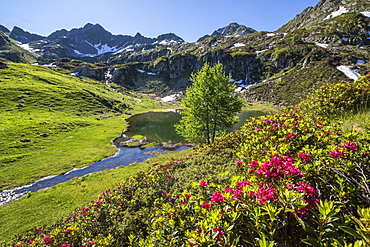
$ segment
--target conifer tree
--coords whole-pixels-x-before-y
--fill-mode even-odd
[[[193,81],[193,85],[187,89],[183,102],[184,108],[182,117],[179,124],[175,125],[177,132],[190,142],[203,142],[210,143],[214,142],[217,132],[221,130],[225,130],[232,127],[237,121],[237,115],[241,110],[243,103],[242,99],[234,93],[236,87],[234,83],[230,82],[230,76],[226,76],[221,62],[211,67],[207,62],[201,69],[201,70],[191,75],[191,81]]]

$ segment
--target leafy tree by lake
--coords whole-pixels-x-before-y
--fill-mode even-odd
[[[226,76],[221,62],[211,67],[207,62],[199,71],[191,75],[191,80],[194,84],[186,90],[186,94],[183,100],[184,109],[182,118],[179,124],[175,125],[177,132],[190,142],[201,142],[212,143],[215,139],[217,132],[225,130],[232,127],[237,122],[237,114],[241,111],[243,104],[242,99],[234,93],[236,85],[230,81],[230,76]]]

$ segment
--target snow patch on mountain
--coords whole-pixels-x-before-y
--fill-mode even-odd
[[[229,49],[237,48],[238,47],[242,47],[246,45],[242,43],[236,43]]]
[[[329,45],[328,44],[318,43],[317,42],[314,44],[323,48],[328,48]]]
[[[181,94],[174,94],[172,95],[171,95],[161,98],[161,101],[168,102],[174,101],[175,100],[181,96]]]
[[[365,11],[367,12],[361,12],[359,13],[366,17],[370,18],[370,11]]]
[[[341,6],[338,11],[335,11],[330,14],[325,18],[324,19],[324,20],[328,20],[332,18],[336,17],[348,12],[348,11],[345,7]]]
[[[359,75],[358,73],[354,71],[354,69],[350,66],[341,65],[341,66],[336,67],[336,69],[337,69],[343,73],[348,77],[355,81],[360,77],[360,73]]]

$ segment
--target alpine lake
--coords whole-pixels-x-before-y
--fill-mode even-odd
[[[174,143],[181,142],[185,143],[184,138],[176,133],[174,125],[180,121],[181,117],[181,112],[176,112],[171,111],[169,112],[151,112],[135,115],[128,119],[129,125],[127,131],[123,134],[128,137],[131,137],[135,135],[141,135],[146,137],[149,142],[166,143]],[[242,111],[238,117],[238,121],[229,131],[237,130],[243,125],[246,120],[252,117],[261,116],[266,115],[266,112],[258,111]],[[116,143],[123,139],[117,138]]]

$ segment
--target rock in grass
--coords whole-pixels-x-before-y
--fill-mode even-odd
[[[22,139],[19,141],[24,143],[27,142],[31,142],[31,139],[29,138],[25,138],[27,139]]]

